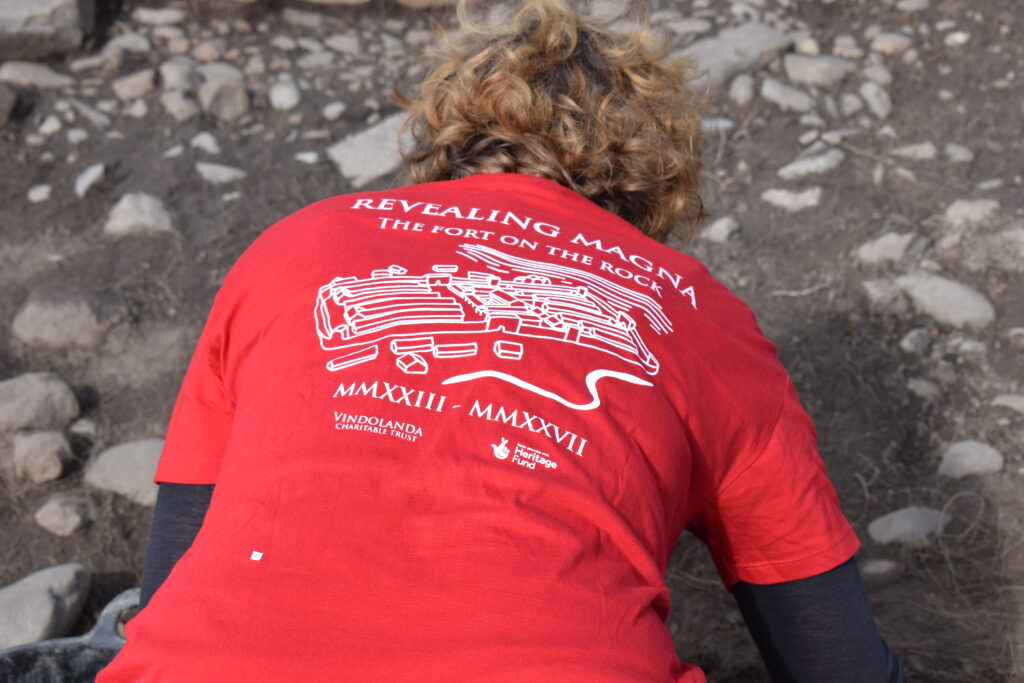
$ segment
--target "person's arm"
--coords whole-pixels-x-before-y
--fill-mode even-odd
[[[140,609],[144,608],[178,561],[192,544],[201,526],[212,497],[214,485],[160,483],[145,559],[140,596]]]
[[[830,571],[804,579],[767,585],[738,582],[731,591],[760,652],[773,682],[814,683],[904,683],[904,678],[899,662],[877,630],[855,560],[851,559]]]

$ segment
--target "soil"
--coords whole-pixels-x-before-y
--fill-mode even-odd
[[[894,113],[887,121],[897,140],[868,131],[848,141],[843,170],[825,178],[822,206],[795,215],[771,207],[759,199],[765,188],[782,186],[774,172],[799,153],[800,118],[758,98],[742,109],[722,98],[711,100],[706,114],[731,118],[737,127],[706,139],[705,201],[712,214],[736,216],[743,230],[726,244],[670,242],[700,258],[754,309],[816,423],[823,455],[847,515],[864,542],[859,561],[886,558],[899,564],[894,576],[867,582],[878,623],[913,681],[1023,681],[1024,489],[1024,416],[989,405],[996,393],[1024,393],[1021,348],[1008,331],[1024,324],[1024,283],[1019,269],[971,269],[935,249],[944,232],[938,217],[953,200],[982,196],[999,200],[1006,221],[1024,216],[1021,122],[1024,118],[1024,19],[1015,0],[935,0],[925,13],[907,14],[876,0],[832,3],[793,1],[765,4],[802,19],[825,50],[841,32],[862,37],[872,24],[892,30],[952,19],[972,33],[967,48],[949,49],[936,37],[914,37],[921,58],[911,65],[892,57]],[[94,523],[66,539],[38,527],[32,515],[55,491],[82,489],[82,462],[116,443],[163,434],[188,357],[221,280],[237,256],[266,226],[311,202],[352,189],[325,158],[310,166],[290,159],[296,152],[320,148],[366,126],[376,101],[383,117],[396,110],[389,97],[395,74],[414,81],[416,54],[390,61],[368,54],[354,59],[370,68],[369,89],[321,88],[305,91],[299,107],[287,113],[258,106],[245,123],[220,123],[208,115],[175,124],[153,97],[148,118],[114,117],[120,140],[96,133],[83,143],[47,142],[51,161],[25,141],[60,95],[35,92],[0,136],[0,329],[0,379],[38,370],[54,371],[74,387],[97,436],[75,441],[79,465],[58,482],[35,486],[3,480],[0,497],[0,586],[53,563],[80,561],[94,573],[89,602],[73,633],[84,633],[110,598],[139,583],[151,510],[93,489]],[[667,572],[674,606],[669,622],[681,657],[704,667],[712,681],[765,681],[758,655],[701,544],[684,536]],[[856,247],[890,230],[918,233],[909,260],[939,262],[944,275],[985,292],[997,311],[997,323],[979,332],[953,330],[915,312],[880,311],[868,305],[861,282],[907,271],[907,263],[867,267],[850,254]],[[57,280],[120,295],[130,315],[96,350],[57,353],[16,343],[9,324],[34,285]],[[178,220],[179,236],[111,239],[100,232],[109,209],[128,190],[160,196]],[[943,509],[951,520],[934,543],[920,549],[872,543],[866,525],[881,515],[911,504]],[[283,24],[278,4],[237,5],[190,2],[190,26],[241,20],[274,28],[235,36],[242,46],[265,46],[276,33],[321,35],[331,32]],[[408,10],[385,1],[362,7],[307,7],[370,36],[423,26],[444,12]],[[935,474],[943,445],[968,438],[986,441],[1008,459],[1003,473],[952,481]],[[212,131],[223,149],[217,161],[248,169],[239,198],[225,200],[226,190],[206,183],[190,168],[197,158],[187,143],[199,131]],[[890,147],[927,140],[965,144],[977,157],[968,164],[892,160]],[[929,328],[936,349],[951,348],[958,335],[985,343],[981,357],[935,352],[921,359],[901,351],[898,342],[910,329]],[[98,160],[109,165],[105,179],[80,200],[70,189],[77,171]],[[939,400],[925,402],[906,389],[911,376],[929,376],[943,388]],[[35,205],[24,198],[29,186],[46,182],[55,186],[52,199]],[[349,105],[341,120],[325,124],[319,109],[334,98]],[[115,76],[160,63],[163,58],[133,54]],[[134,5],[129,1],[103,30],[117,33]],[[328,130],[328,139],[304,141],[294,133],[313,128]],[[691,2],[656,2],[686,15]],[[176,143],[187,148],[177,160],[161,156]],[[1002,185],[979,192],[978,182],[1002,178]],[[709,7],[727,17],[730,3],[714,1]],[[940,87],[955,93],[948,102],[936,96]],[[879,164],[887,171],[881,183],[873,179]],[[397,182],[383,177],[371,189]]]

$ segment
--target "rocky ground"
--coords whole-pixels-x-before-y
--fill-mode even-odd
[[[1024,142],[1024,21],[1015,0],[656,0],[652,23],[707,70],[705,199],[714,218],[691,244],[669,243],[694,254],[754,307],[817,423],[822,451],[849,517],[865,543],[859,557],[882,630],[916,681],[1023,681],[1024,372]],[[396,181],[397,154],[389,150],[400,120],[389,89],[422,76],[434,22],[452,24],[444,9],[414,9],[379,1],[355,6],[170,2],[101,9],[94,39],[69,54],[0,63],[0,467],[0,647],[89,629],[105,602],[138,582],[155,488],[149,481],[177,386],[215,291],[234,259],[267,224],[311,202],[356,188],[383,188]],[[675,605],[669,624],[682,656],[703,666],[714,681],[762,680],[756,653],[700,545],[684,537],[668,572]]]

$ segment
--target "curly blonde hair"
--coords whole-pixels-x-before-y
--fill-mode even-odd
[[[579,193],[658,240],[664,241],[677,221],[686,224],[690,236],[705,215],[698,191],[700,165],[697,99],[687,86],[691,73],[688,62],[667,58],[667,47],[645,28],[629,34],[610,29],[608,21],[585,16],[562,0],[533,0],[526,2],[504,26],[488,26],[472,20],[468,0],[461,0],[457,10],[463,34],[458,46],[446,37],[439,64],[411,98],[395,89],[396,100],[411,113],[406,125],[413,144],[403,153],[412,183],[449,180],[479,173],[518,173],[551,179]]]

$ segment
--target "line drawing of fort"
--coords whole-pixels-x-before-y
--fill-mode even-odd
[[[328,370],[337,371],[379,358],[383,348],[393,354],[396,365],[407,374],[427,374],[431,359],[467,358],[490,354],[503,360],[520,360],[527,354],[530,339],[556,341],[602,351],[642,368],[648,375],[658,374],[660,363],[643,340],[633,313],[639,311],[657,335],[673,331],[657,300],[580,269],[513,256],[479,244],[461,244],[457,253],[491,271],[465,270],[450,264],[433,265],[431,273],[416,275],[397,265],[371,271],[369,277],[336,277],[318,289],[314,316],[321,349],[342,352],[326,363]],[[488,348],[472,337],[483,334],[500,335]],[[606,376],[626,375],[603,370]]]

